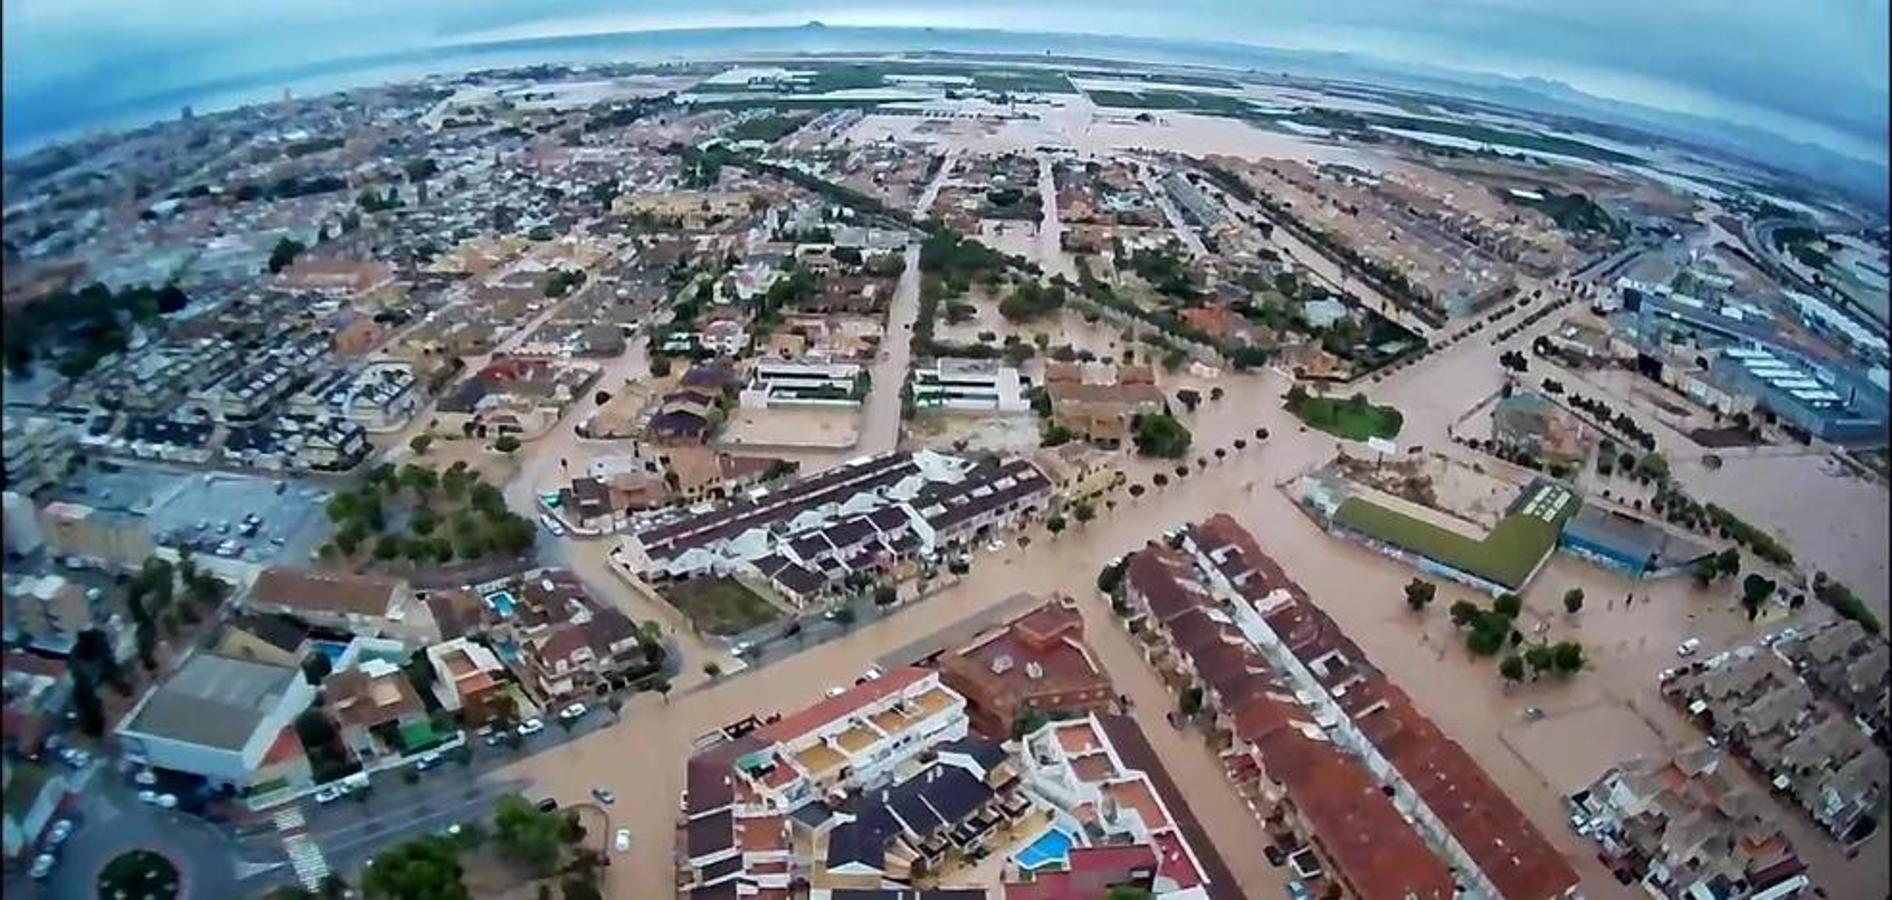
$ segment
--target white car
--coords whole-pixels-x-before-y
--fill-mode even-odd
[[[550,533],[555,537],[563,537],[566,533],[565,527],[557,520],[552,517],[548,514],[541,514],[539,517],[540,522],[545,528]]]
[[[574,702],[560,710],[558,714],[560,718],[570,720],[575,720],[585,715],[589,710],[583,702]]]
[[[744,656],[753,649],[753,644],[748,641],[742,641],[734,645],[731,650],[732,655],[739,657]]]
[[[522,736],[528,736],[539,733],[544,730],[544,725],[542,721],[536,718],[532,718],[520,723],[517,727],[517,733]]]
[[[830,687],[826,692],[826,696],[830,698],[838,697],[846,692],[846,688],[839,686]]]
[[[71,835],[76,825],[71,819],[63,819],[54,823],[47,835],[46,842],[48,847],[57,847],[65,842]]]
[[[629,829],[625,828],[618,828],[615,833],[613,846],[617,853],[628,853],[631,845],[631,833]]]
[[[1001,539],[994,539],[986,545],[989,551],[996,552],[1004,550],[1006,546],[1006,542]]]
[[[166,793],[158,796],[156,802],[159,807],[165,809],[173,809],[177,807],[178,803],[178,799],[174,794]]]
[[[135,774],[133,779],[136,784],[143,786],[151,786],[156,784],[157,778],[155,772],[148,770],[142,770]]]
[[[35,858],[29,873],[34,880],[42,880],[48,877],[55,866],[57,861],[55,856],[49,853],[42,853]]]
[[[84,750],[76,748],[66,748],[60,752],[60,758],[74,768],[84,768],[91,760],[90,754]]]
[[[345,795],[346,791],[338,785],[331,785],[318,790],[313,796],[317,804],[324,805],[339,799]]]
[[[155,791],[147,789],[137,792],[137,799],[141,802],[154,805],[157,803],[158,793]]]
[[[1693,655],[1700,649],[1702,642],[1700,638],[1690,638],[1679,644],[1676,651],[1678,656],[1685,657]]]

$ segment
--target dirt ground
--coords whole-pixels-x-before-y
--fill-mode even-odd
[[[1028,453],[1040,445],[1041,437],[1038,418],[1028,414],[1002,415],[980,415],[943,412],[920,413],[907,422],[903,446],[922,447],[949,452],[962,440],[969,451],[988,450],[995,452],[1018,454]]]
[[[761,410],[737,408],[733,410],[716,445],[726,449],[785,447],[824,449],[839,449],[853,446],[860,436],[860,414],[856,408],[826,409],[813,408],[805,409],[793,408]]]

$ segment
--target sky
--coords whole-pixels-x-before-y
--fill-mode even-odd
[[[845,0],[702,0],[687,4],[641,0],[302,0],[294,4],[221,0],[0,0],[6,28],[0,34],[7,118],[30,128],[150,95],[187,96],[197,85],[341,58],[487,41],[633,30],[797,25],[813,19],[832,25],[1007,29],[1229,42],[1292,50],[1351,52],[1392,62],[1554,80],[1593,95],[1748,125],[1883,165],[1887,155],[1888,3],[1884,0],[1431,0],[1177,0],[1131,3],[1072,0],[871,3]]]

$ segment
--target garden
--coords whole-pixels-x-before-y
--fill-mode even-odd
[[[176,866],[163,856],[153,851],[140,849],[121,854],[109,861],[100,871],[97,882],[98,896],[103,900],[170,900],[178,895],[179,875]]]
[[[694,579],[677,585],[667,592],[670,602],[688,617],[699,631],[721,636],[736,635],[778,619],[781,613],[765,599],[732,578]]]
[[[1394,407],[1369,403],[1364,394],[1357,393],[1346,399],[1308,394],[1299,384],[1288,390],[1286,408],[1308,425],[1345,439],[1361,441],[1373,438],[1391,439],[1398,434],[1403,424],[1403,415]]]

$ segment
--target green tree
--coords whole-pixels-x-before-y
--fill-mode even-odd
[[[1748,619],[1752,621],[1757,618],[1762,606],[1778,587],[1775,582],[1756,573],[1750,573],[1743,579],[1742,588],[1741,605],[1746,612]]]
[[[1137,423],[1134,442],[1139,452],[1144,455],[1172,459],[1180,459],[1186,455],[1192,440],[1192,434],[1179,420],[1165,413],[1151,413],[1141,417]]]
[[[835,608],[832,619],[844,629],[849,627],[858,619],[852,604],[844,604]]]
[[[1047,518],[1046,523],[1047,530],[1054,535],[1060,534],[1067,526],[1067,521],[1060,515],[1054,514]]]
[[[499,437],[494,443],[494,449],[509,456],[520,448],[520,442],[515,436],[508,434]]]
[[[1549,645],[1533,645],[1525,650],[1524,659],[1533,674],[1541,674],[1552,670],[1555,666],[1555,653]]]
[[[877,606],[885,607],[894,604],[898,598],[897,588],[891,583],[881,583],[874,588],[873,601]]]
[[[87,735],[96,738],[102,736],[105,725],[105,715],[95,676],[74,671],[72,698],[72,703],[77,716],[77,723],[81,731]]]
[[[471,895],[463,881],[463,870],[457,858],[457,848],[446,838],[431,835],[398,846],[374,858],[372,866],[366,867],[362,882],[363,894],[372,900],[471,900]]]
[[[1724,577],[1732,576],[1740,570],[1741,558],[1737,547],[1729,547],[1713,558],[1717,575]]]
[[[1405,587],[1404,591],[1407,605],[1414,611],[1422,611],[1436,596],[1436,584],[1419,578],[1413,578]]]
[[[702,670],[708,678],[713,679],[719,677],[722,673],[722,669],[720,665],[713,661],[703,663]]]
[[[306,249],[306,245],[296,240],[286,237],[281,237],[273,247],[267,262],[268,271],[272,274],[279,273],[291,265],[299,254]]]
[[[1521,612],[1522,606],[1522,601],[1520,596],[1514,593],[1506,592],[1493,601],[1493,611],[1507,619],[1516,619]]]
[[[1095,511],[1093,505],[1088,502],[1081,501],[1073,505],[1072,511],[1073,516],[1080,524],[1089,522],[1095,518]]]
[[[1514,653],[1504,657],[1499,663],[1499,672],[1505,680],[1515,683],[1523,680],[1525,673],[1525,664],[1523,659],[1518,655]]]
[[[321,652],[312,652],[301,661],[301,670],[305,680],[310,685],[319,688],[332,671],[332,662],[328,656]]]
[[[1582,669],[1585,661],[1581,645],[1573,641],[1565,641],[1553,645],[1551,649],[1554,668],[1559,674],[1570,674]]]
[[[1470,601],[1461,600],[1453,602],[1449,608],[1450,618],[1454,626],[1462,628],[1475,623],[1482,612],[1478,606]]]
[[[1179,711],[1185,716],[1193,716],[1202,709],[1205,695],[1203,688],[1197,685],[1192,685],[1182,691],[1179,698]]]
[[[1579,587],[1572,587],[1563,594],[1563,604],[1567,613],[1574,615],[1582,609],[1585,597],[1584,591]]]
[[[542,812],[520,795],[510,794],[499,798],[494,819],[494,835],[502,852],[541,877],[551,873],[557,865],[567,829],[563,820],[555,814]]]

